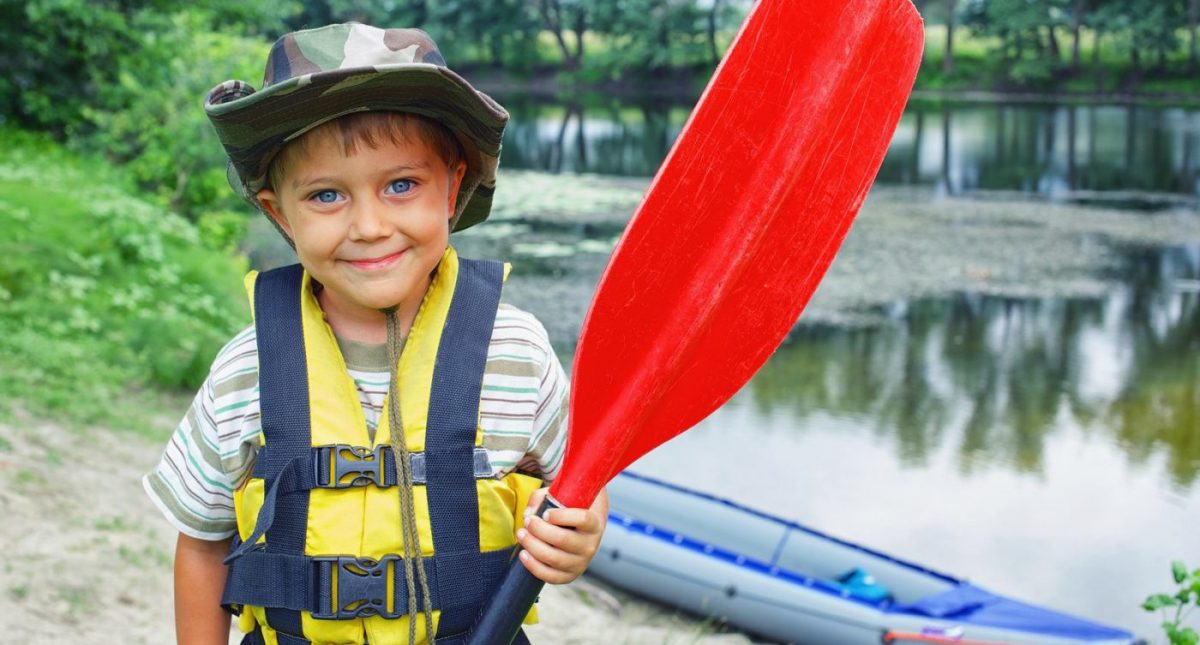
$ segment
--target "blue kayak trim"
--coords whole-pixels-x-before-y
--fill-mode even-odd
[[[861,604],[877,609],[881,609],[889,605],[890,601],[873,602],[853,595],[827,581],[808,576],[702,542],[672,531],[660,529],[654,526],[617,512],[609,512],[610,521],[614,521],[630,529],[694,552],[701,553],[708,557],[727,562],[739,567],[802,585]]]
[[[953,585],[952,589],[926,597],[910,604],[896,605],[890,600],[874,601],[856,596],[834,583],[777,566],[786,533],[769,562],[736,553],[615,511],[609,513],[610,520],[629,530],[738,567],[807,587],[816,591],[877,610],[885,614],[919,616],[1066,638],[1091,640],[1133,638],[1131,632],[997,595],[973,585],[965,580],[835,537],[800,524],[711,494],[691,489],[643,475],[625,471],[618,475],[658,486],[725,506],[927,575]]]

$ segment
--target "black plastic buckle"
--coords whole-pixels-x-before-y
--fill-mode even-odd
[[[388,447],[381,445],[371,448],[341,444],[328,447],[334,453],[332,476],[323,481],[318,463],[315,477],[318,487],[340,489],[366,486],[373,484],[377,486],[387,486],[385,469],[386,463],[384,455]],[[327,455],[322,455],[323,462],[328,466],[329,460]],[[342,480],[352,474],[354,478],[348,481]]]
[[[390,578],[389,563],[400,563],[399,555],[387,555],[378,560],[367,557],[359,558],[352,556],[316,556],[312,558],[318,565],[319,573],[327,566],[330,570],[327,576],[318,574],[318,580],[328,580],[328,598],[317,598],[316,610],[312,612],[313,618],[325,620],[345,620],[373,616],[395,619],[405,615],[407,608],[397,601],[391,612],[387,610],[388,583]]]

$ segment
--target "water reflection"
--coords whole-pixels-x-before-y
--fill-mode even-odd
[[[945,195],[980,190],[1014,190],[1060,198],[1076,191],[1156,191],[1200,195],[1200,167],[1195,150],[1200,143],[1200,110],[1117,106],[992,105],[933,108],[920,105],[911,106],[902,119],[879,176],[886,183],[926,185]]]
[[[682,127],[692,106],[690,101],[652,96],[616,99],[593,96],[558,102],[548,102],[540,97],[514,95],[500,99],[512,116],[505,133],[503,159],[504,166],[512,168],[625,176],[649,177],[656,171]]]
[[[885,312],[891,324],[868,328],[801,326],[749,385],[752,398],[763,413],[782,412],[793,416],[797,433],[812,430],[812,414],[831,414],[869,426],[878,436],[893,439],[900,461],[920,467],[939,446],[956,445],[959,469],[966,474],[995,466],[1035,473],[1043,471],[1044,444],[1069,423],[1102,435],[1121,447],[1132,464],[1143,464],[1157,453],[1165,453],[1173,485],[1184,490],[1195,484],[1200,467],[1200,293],[1178,286],[1200,274],[1200,247],[1129,251],[1115,270],[1124,285],[1101,299],[1013,299],[966,293],[949,298],[899,303]]]
[[[1110,198],[1088,194],[1094,191],[1153,191],[1200,197],[1200,109],[1137,106],[1002,104],[933,106],[914,102],[904,114],[878,177],[881,183],[923,186],[942,194],[959,194],[982,190],[1013,190],[1050,197],[1102,201]],[[694,98],[579,96],[564,100],[502,93],[499,97],[513,115],[504,143],[504,166],[512,168],[648,177],[655,172],[684,124]]]

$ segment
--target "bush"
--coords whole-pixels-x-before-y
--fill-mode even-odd
[[[193,220],[206,208],[235,208],[241,203],[228,186],[225,173],[225,155],[203,111],[203,98],[214,85],[228,79],[247,80],[257,85],[270,45],[265,41],[206,30],[209,19],[202,13],[191,11],[174,14],[149,37],[135,55],[123,57],[117,63],[121,71],[114,82],[103,88],[100,104],[112,107],[84,107],[83,114],[94,127],[94,133],[79,146],[90,152],[104,154],[124,164],[141,189],[154,192],[158,202]]]
[[[1171,645],[1196,645],[1200,640],[1200,635],[1193,628],[1184,626],[1184,621],[1192,610],[1200,606],[1200,568],[1190,572],[1182,561],[1174,561],[1172,565],[1172,577],[1178,588],[1172,593],[1150,595],[1141,607],[1148,612],[1163,611],[1162,627]]]
[[[33,411],[60,414],[79,420],[121,423],[128,412],[114,404],[134,385],[164,389],[195,388],[204,378],[213,354],[249,318],[239,282],[246,263],[203,242],[192,224],[133,195],[128,181],[100,161],[75,157],[44,137],[0,129],[0,147],[7,151],[0,164],[0,230],[6,231],[0,245],[0,385],[7,408],[17,403]]]

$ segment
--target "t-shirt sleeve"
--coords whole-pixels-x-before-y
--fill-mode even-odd
[[[247,332],[242,332],[218,354],[211,372],[199,390],[187,412],[174,431],[156,467],[143,477],[143,486],[150,499],[177,530],[192,537],[205,540],[222,540],[234,535],[237,527],[232,494],[252,464],[258,433],[246,430],[257,423],[257,355],[247,349]],[[251,333],[248,342],[253,348],[254,339]]]
[[[565,448],[568,424],[569,394],[569,383],[562,366],[555,353],[547,344],[546,360],[544,365],[538,390],[538,404],[527,454],[536,461],[543,480],[548,484],[554,480],[561,469]]]

